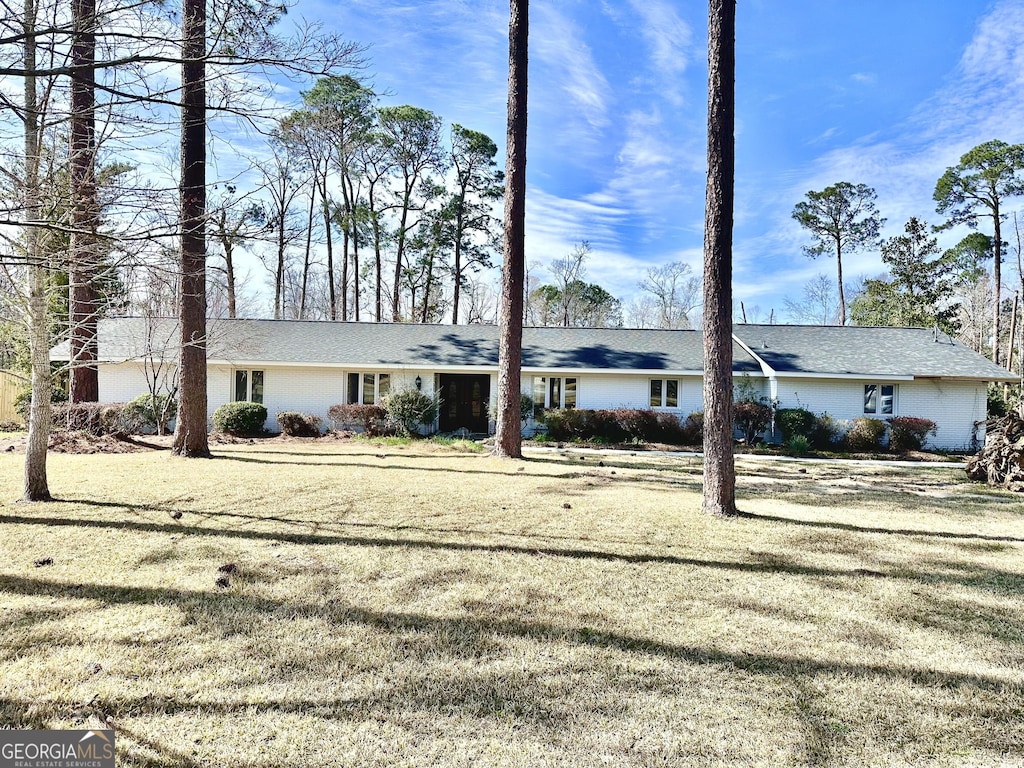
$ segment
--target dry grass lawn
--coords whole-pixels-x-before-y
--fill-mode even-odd
[[[214,461],[184,461],[160,451],[121,455],[51,456],[51,490],[62,500],[37,506],[11,502],[19,494],[22,456],[0,453],[0,726],[23,728],[115,727],[120,766],[1016,766],[1024,764],[1024,512],[1020,497],[967,484],[956,469],[740,461],[741,520],[710,519],[700,514],[700,468],[696,459],[546,452],[516,463],[436,447],[296,442],[218,446]]]

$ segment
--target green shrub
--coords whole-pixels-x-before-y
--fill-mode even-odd
[[[432,425],[437,417],[439,403],[437,399],[413,389],[393,393],[384,398],[381,404],[386,414],[387,421],[399,434],[408,436],[417,431],[420,425]]]
[[[215,430],[229,434],[241,436],[254,436],[261,433],[268,414],[267,410],[262,404],[245,401],[235,401],[224,404],[215,410],[213,421]]]
[[[811,448],[810,440],[806,436],[799,434],[795,434],[786,442],[786,446],[789,452],[795,455],[800,456],[807,454]]]
[[[368,436],[382,435],[386,432],[385,423],[387,414],[382,407],[375,405],[351,404],[338,404],[330,407],[328,411],[328,417],[334,429],[343,429],[347,427],[361,427],[364,434]]]
[[[320,437],[320,430],[321,420],[319,416],[290,411],[276,413],[276,419],[283,434],[294,437]]]
[[[771,422],[772,410],[768,403],[761,401],[741,400],[733,404],[733,417],[734,427],[739,430],[748,444],[754,444],[769,426]]]
[[[551,440],[564,441],[576,439],[585,439],[585,433],[586,417],[580,409],[545,409],[543,421],[546,427],[547,435]]]
[[[784,408],[776,411],[775,418],[775,424],[781,434],[783,442],[788,442],[793,436],[801,436],[810,440],[817,425],[818,419],[816,415],[810,411],[803,408]]]
[[[25,386],[15,398],[14,403],[15,410],[27,423],[29,416],[29,411],[31,400],[31,386]],[[55,405],[68,402],[69,398],[68,392],[60,388],[53,388],[51,391],[51,403]]]
[[[1004,395],[1004,387],[996,383],[989,383],[987,393],[987,413],[988,417],[1002,417],[1006,415],[1013,406]]]
[[[846,434],[844,439],[847,447],[855,451],[876,451],[881,449],[887,426],[884,421],[867,417],[862,417],[854,420],[852,426]]]
[[[168,423],[177,416],[177,401],[172,397],[166,394],[158,394],[154,396],[148,393],[139,396],[125,404],[122,414],[130,434],[137,434],[150,430],[154,430],[161,435],[166,434]]]
[[[933,421],[925,418],[911,417],[895,417],[888,420],[890,433],[889,446],[892,451],[903,452],[913,450],[921,450],[928,436],[937,434],[937,424]]]

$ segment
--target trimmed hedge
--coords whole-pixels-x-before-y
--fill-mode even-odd
[[[262,404],[245,401],[233,401],[225,404],[216,409],[213,419],[214,430],[239,436],[255,436],[261,433],[268,414],[267,410]]]
[[[320,429],[321,421],[319,416],[290,411],[276,413],[276,419],[283,434],[295,437],[321,437]]]
[[[543,420],[547,430],[547,438],[560,441],[589,440],[611,443],[632,442],[662,442],[675,445],[697,445],[702,439],[703,413],[690,414],[682,423],[674,413],[644,409],[582,409],[550,409],[545,411]]]

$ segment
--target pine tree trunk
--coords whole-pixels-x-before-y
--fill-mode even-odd
[[[69,156],[71,199],[71,223],[69,281],[70,367],[70,398],[72,402],[96,402],[99,398],[96,339],[98,299],[95,287],[96,257],[96,233],[98,209],[95,180],[95,33],[95,0],[72,0],[73,40],[72,44],[71,111],[69,130]]]
[[[205,236],[206,178],[206,104],[205,81],[206,15],[205,0],[185,0],[183,8],[183,44],[181,164],[180,199],[181,214],[180,295],[180,320],[179,408],[172,453],[186,457],[209,457],[207,418],[206,240]]]
[[[1000,338],[1002,329],[1001,312],[1001,272],[1002,252],[1001,225],[999,205],[997,196],[993,209],[994,231],[993,298],[994,309],[993,328],[992,359],[995,364],[1000,365]]]
[[[528,62],[528,0],[510,0],[508,102],[506,178],[501,304],[499,322],[499,364],[497,390],[496,436],[493,455],[508,458],[522,458],[522,427],[520,406],[525,256],[526,161]]]
[[[732,361],[732,237],[734,194],[734,103],[735,77],[735,0],[709,0],[709,72],[708,171],[706,201],[704,261],[704,406],[705,410],[703,511],[716,515],[731,516],[736,514],[732,408],[733,394]]]

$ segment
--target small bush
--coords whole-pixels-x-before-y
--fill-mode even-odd
[[[241,436],[254,436],[261,433],[268,414],[267,410],[262,404],[245,401],[233,401],[225,404],[216,409],[213,420],[215,430],[229,434]]]
[[[795,434],[786,442],[786,446],[789,452],[795,455],[800,456],[807,454],[811,448],[810,440],[806,436],[799,434]]]
[[[787,408],[776,411],[775,418],[775,424],[781,434],[783,442],[789,442],[792,437],[799,436],[810,439],[817,425],[818,419],[815,414],[808,410],[801,408]]]
[[[884,421],[867,417],[862,417],[854,420],[852,426],[846,434],[844,439],[847,447],[855,451],[876,451],[881,449],[887,425]]]
[[[417,431],[420,425],[432,425],[437,417],[439,401],[417,390],[405,390],[391,394],[384,398],[382,404],[388,423],[397,433],[407,436]]]
[[[844,429],[842,424],[827,413],[817,416],[813,430],[809,437],[812,446],[819,450],[827,450],[835,447],[843,440]]]
[[[320,430],[321,420],[319,416],[290,411],[276,413],[276,419],[283,434],[294,437],[320,437]]]
[[[0,432],[17,432],[25,430],[25,425],[20,421],[12,419],[7,420],[0,420]]]
[[[586,419],[584,412],[578,409],[546,409],[544,413],[544,424],[546,425],[548,438],[557,441],[566,441],[576,439],[584,439],[588,436],[585,429]]]
[[[31,387],[29,386],[21,390],[14,400],[14,406],[16,413],[20,416],[27,422],[29,418],[29,412],[31,400]],[[69,402],[69,394],[63,389],[55,388],[51,390],[51,403],[55,405]]]
[[[733,404],[733,419],[735,428],[739,430],[748,444],[753,444],[770,425],[772,412],[770,406],[765,402],[746,400],[741,400]]]
[[[921,450],[928,436],[937,434],[937,426],[935,422],[926,418],[908,417],[895,417],[888,420],[890,435],[889,443],[891,451],[902,452],[913,450]]]
[[[387,414],[380,406],[374,405],[352,404],[338,404],[330,407],[328,411],[328,417],[334,429],[357,426],[368,436],[373,436],[382,434],[386,431],[384,426]]]
[[[161,435],[166,434],[168,423],[176,417],[178,405],[174,398],[166,394],[158,394],[154,396],[148,393],[139,396],[125,404],[123,411],[123,418],[132,435],[152,430]]]

